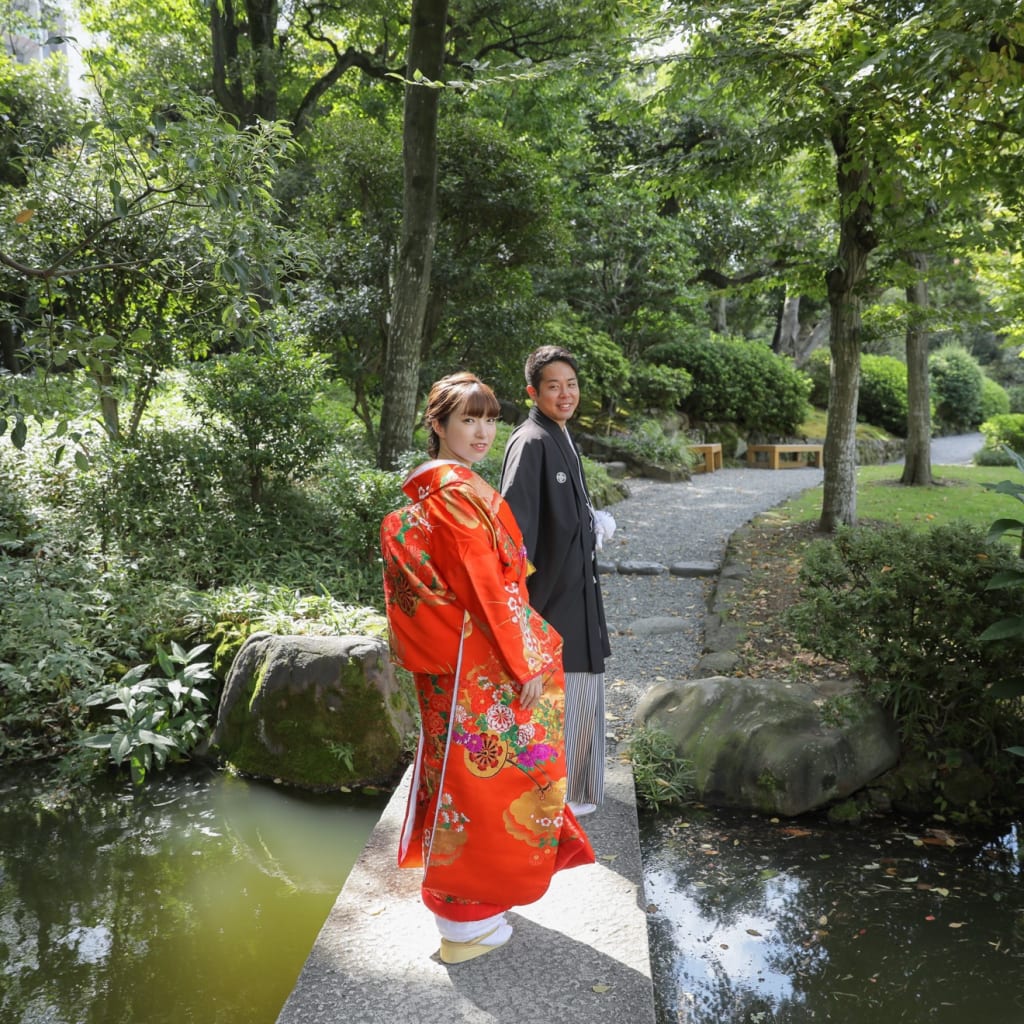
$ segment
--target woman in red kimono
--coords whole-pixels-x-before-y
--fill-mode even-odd
[[[565,804],[565,767],[563,737],[564,682],[560,636],[527,604],[527,563],[520,530],[500,494],[469,468],[485,457],[495,437],[499,404],[491,389],[470,373],[459,373],[436,382],[431,391],[426,412],[431,460],[412,471],[402,488],[414,503],[386,516],[381,528],[386,606],[393,659],[414,674],[420,707],[421,731],[399,853],[401,867],[424,867],[422,899],[435,916],[441,936],[440,958],[448,964],[470,960],[507,942],[513,932],[503,912],[542,897],[556,870],[595,861],[590,843]]]

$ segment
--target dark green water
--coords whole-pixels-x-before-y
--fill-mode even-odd
[[[5,1024],[158,1024],[174,1022],[213,1024],[273,1024],[349,871],[386,802],[339,795],[311,796],[202,769],[156,781],[137,793],[124,781],[108,780],[64,806],[59,799],[41,808],[33,775],[0,775],[0,1020]]]
[[[889,823],[855,828],[704,812],[681,817],[644,817],[641,829],[659,1024],[802,1024],[827,1021],[845,1024],[1024,1024],[1024,879],[1019,828],[998,836],[968,838],[935,822],[914,825]]]

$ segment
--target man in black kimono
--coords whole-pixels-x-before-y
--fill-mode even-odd
[[[531,604],[562,635],[566,686],[565,739],[567,768],[567,799],[577,816],[595,811],[603,798],[605,736],[604,660],[610,650],[596,561],[595,513],[587,490],[581,459],[566,426],[580,402],[576,360],[569,352],[556,346],[545,346],[532,353],[526,363],[527,392],[534,403],[527,418],[512,434],[505,452],[500,489],[522,529],[528,557],[536,570],[527,580]],[[607,535],[615,526],[606,513],[596,513],[611,524]]]

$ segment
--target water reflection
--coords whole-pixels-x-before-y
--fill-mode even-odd
[[[157,1024],[179,1020],[225,1024],[273,1024],[334,899],[380,813],[384,800],[305,795],[201,769],[161,780],[139,792],[112,779],[69,802],[48,800],[30,775],[0,777],[0,1019],[7,1024]]]
[[[943,828],[882,825],[836,830],[823,823],[770,822],[765,818],[704,812],[684,818],[646,817],[641,824],[659,1024],[801,1024],[808,1021],[833,1021],[845,1024],[892,1024],[898,1022],[961,1024],[966,1012],[991,1024],[1021,1024],[1024,1017],[1024,910],[1018,828],[1002,836],[970,839]]]

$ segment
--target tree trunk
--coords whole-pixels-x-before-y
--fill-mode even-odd
[[[851,158],[848,122],[845,116],[834,126],[832,144],[836,154],[840,217],[840,235],[836,264],[826,274],[831,317],[831,367],[828,414],[824,455],[824,490],[820,529],[831,534],[839,525],[854,525],[856,517],[856,430],[860,367],[861,330],[861,301],[858,289],[866,274],[869,254],[878,243],[872,228],[873,211],[868,161]]]
[[[279,14],[279,6],[276,0],[246,0],[246,7],[250,41],[253,53],[253,72],[254,82],[253,113],[264,120],[273,121],[277,119],[278,93],[275,45],[275,36]]]
[[[799,350],[799,320],[800,296],[787,293],[784,300],[777,327],[773,348],[780,355],[796,358]]]
[[[249,119],[239,70],[238,36],[239,30],[236,24],[232,0],[223,0],[210,4],[210,19],[212,66],[212,84],[214,97],[221,108],[235,117],[241,126]]]
[[[914,282],[906,290],[910,319],[906,333],[906,355],[908,379],[908,424],[906,454],[901,484],[915,486],[927,486],[933,483],[930,459],[931,425],[930,416],[930,392],[928,366],[928,333],[925,327],[925,313],[929,304],[927,281],[928,259],[925,253],[911,252],[905,257],[917,273]]]
[[[109,364],[103,363],[93,372],[99,393],[101,413],[104,426],[108,438],[114,442],[120,442],[121,436],[119,413],[119,402],[115,392],[115,380],[113,370]]]
[[[831,314],[827,312],[801,340],[797,351],[796,362],[798,366],[803,366],[808,360],[811,354],[828,342],[831,329]]]
[[[410,446],[415,423],[423,326],[430,284],[431,264],[437,229],[436,212],[438,88],[415,84],[418,74],[433,82],[441,79],[446,34],[447,0],[413,0],[403,127],[403,155],[404,171],[402,235],[397,261],[387,344],[377,466],[388,469],[397,467],[401,454]]]
[[[21,372],[20,361],[18,357],[18,348],[12,324],[9,320],[0,321],[0,367],[13,375]]]
[[[725,335],[728,329],[727,314],[727,299],[724,294],[720,294],[711,298],[708,303],[710,320],[710,328],[713,333],[721,335]]]

